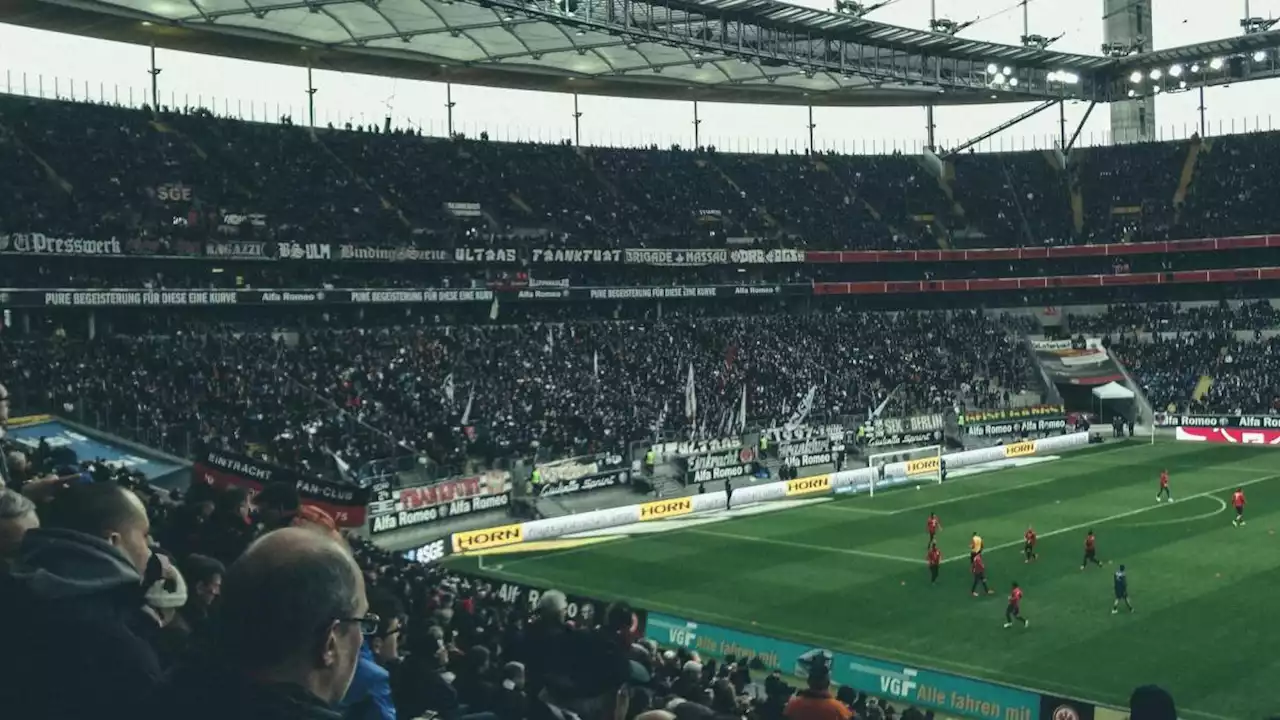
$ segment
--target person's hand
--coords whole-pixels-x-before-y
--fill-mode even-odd
[[[53,474],[49,474],[25,483],[21,490],[24,495],[37,504],[51,500],[54,494],[76,477],[60,477]]]

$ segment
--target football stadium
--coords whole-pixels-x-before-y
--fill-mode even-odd
[[[1280,573],[1280,174],[1280,136],[1270,112],[1280,61],[1279,0],[1226,4],[1023,0],[253,0],[8,0],[0,18],[0,718],[186,720],[1247,720],[1277,716],[1270,608]]]

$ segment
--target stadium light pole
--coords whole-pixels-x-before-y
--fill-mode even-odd
[[[449,138],[452,139],[454,135],[454,127],[453,110],[456,104],[452,99],[452,86],[451,82],[446,82],[446,102],[445,106],[447,110],[447,133]]]
[[[156,54],[156,47],[153,41],[150,47],[150,68],[148,73],[151,77],[152,100],[153,112],[158,112],[160,104],[158,98],[158,77],[163,69],[157,67]]]
[[[315,128],[315,95],[319,90],[314,87],[313,78],[313,71],[310,63],[308,60],[307,69],[307,88],[306,93],[308,96],[309,126]]]
[[[808,123],[807,127],[808,131],[809,147],[809,155],[812,156],[816,155],[816,148],[814,142],[814,131],[816,127],[813,117],[813,107],[811,103],[808,107]]]
[[[579,95],[575,92],[573,95],[573,101],[574,111],[573,115],[575,132],[574,133],[574,141],[575,147],[580,147],[580,119],[583,114],[579,109]]]
[[[702,122],[699,116],[699,105],[697,100],[693,100],[693,118],[694,140],[694,148],[697,149],[700,145],[700,126]]]

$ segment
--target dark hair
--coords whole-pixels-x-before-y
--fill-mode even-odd
[[[301,505],[300,496],[295,484],[284,482],[274,482],[265,486],[262,491],[255,496],[255,504],[260,508],[269,508],[287,514],[296,513]]]
[[[277,666],[316,648],[322,633],[335,619],[352,617],[356,613],[360,578],[353,560],[336,542],[317,534],[295,529],[286,529],[267,534],[230,566],[224,580],[219,619],[218,638],[227,661],[244,667],[263,668]],[[311,542],[294,544],[288,547],[264,547],[275,534],[284,532],[305,533],[311,537]]]
[[[214,577],[225,576],[226,570],[222,562],[207,556],[193,553],[180,564],[180,572],[190,587],[200,583],[209,583]]]
[[[244,489],[237,487],[227,487],[220,491],[215,497],[215,513],[219,514],[232,515],[238,513],[240,508],[248,499],[249,495]]]
[[[371,588],[368,592],[368,597],[370,612],[379,616],[380,622],[378,630],[379,634],[383,635],[389,631],[394,620],[405,614],[404,605],[396,595],[382,588]]]
[[[86,484],[71,484],[59,490],[50,502],[38,508],[38,513],[42,527],[49,529],[66,529],[104,538],[113,533],[119,532],[145,514],[138,508],[138,503],[130,502],[128,491],[111,482]]]

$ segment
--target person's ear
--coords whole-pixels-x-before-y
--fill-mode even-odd
[[[123,538],[119,532],[112,532],[106,538],[109,543],[114,547],[118,548],[122,547]]]
[[[330,624],[324,636],[317,661],[320,668],[331,668],[337,665],[340,654],[342,627],[340,621],[334,620]]]

